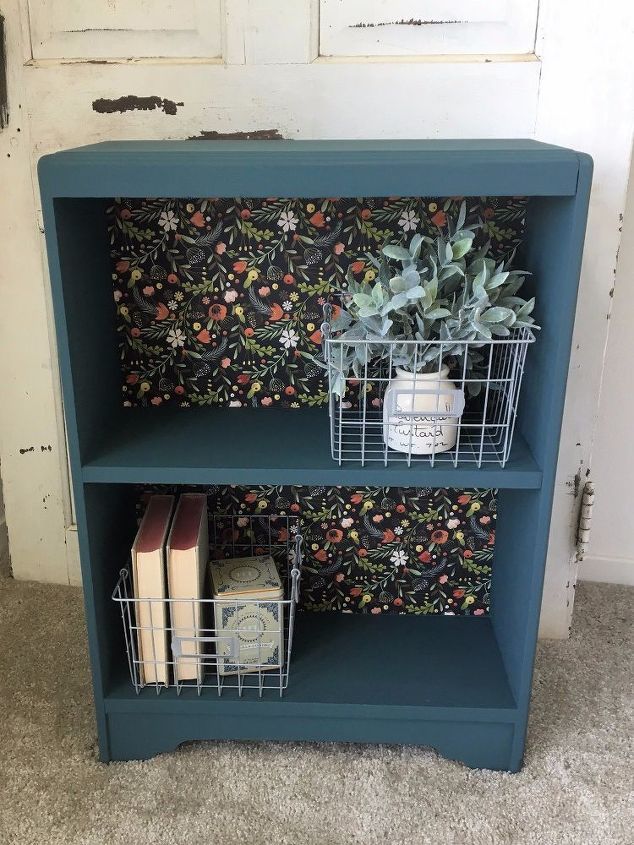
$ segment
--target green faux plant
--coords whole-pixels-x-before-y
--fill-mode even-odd
[[[330,388],[340,397],[345,391],[346,377],[362,378],[366,365],[388,357],[392,347],[392,364],[410,372],[433,372],[438,370],[440,347],[437,341],[442,341],[442,360],[469,378],[477,375],[485,358],[476,350],[492,339],[509,337],[513,329],[537,328],[531,315],[536,301],[517,296],[528,272],[510,268],[510,261],[497,263],[487,255],[489,245],[475,249],[474,240],[478,225],[465,225],[466,208],[463,202],[456,221],[448,221],[446,234],[440,233],[435,239],[415,233],[408,247],[392,244],[384,245],[380,258],[368,257],[378,271],[375,281],[357,284],[349,273],[347,289],[341,291],[342,309],[331,326],[341,343],[332,346],[330,365],[337,374]],[[469,383],[470,393],[478,393],[479,384]]]

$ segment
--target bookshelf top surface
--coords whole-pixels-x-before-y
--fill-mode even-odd
[[[182,196],[242,196],[479,195],[506,195],[561,196],[575,194],[581,155],[572,150],[527,139],[476,139],[472,140],[338,140],[316,141],[110,141],[55,153],[41,158],[38,167],[43,197]]]
[[[563,158],[576,157],[576,153],[570,149],[529,139],[373,139],[307,140],[233,140],[229,139],[159,140],[147,139],[106,141],[60,151],[51,155],[57,159],[81,156],[140,155],[155,153],[170,155],[183,153],[198,155],[253,152],[295,154],[324,152],[329,153],[381,153],[410,152],[435,155],[454,154],[468,155],[485,153],[506,154],[520,156],[555,154]]]

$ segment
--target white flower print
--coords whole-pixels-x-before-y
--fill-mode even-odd
[[[167,335],[167,340],[173,348],[183,347],[186,339],[186,335],[179,329],[175,329],[171,328]]]
[[[176,231],[178,222],[179,222],[178,218],[172,210],[170,210],[161,212],[158,223],[159,225],[166,233],[170,231]]]
[[[394,567],[401,566],[405,566],[407,563],[407,555],[405,551],[401,550],[391,553],[390,560]]]
[[[398,221],[398,225],[402,227],[404,232],[410,231],[415,229],[420,221],[420,218],[416,216],[415,211],[412,210],[403,212],[401,216]]]
[[[282,308],[286,311],[291,311],[293,307],[293,303],[288,300],[287,300],[282,303]]]
[[[184,295],[182,291],[176,291],[174,294],[174,299],[179,302],[183,300],[184,299]]]
[[[403,533],[403,529],[402,526],[395,526],[394,531],[394,532],[396,535],[400,535]]]
[[[299,221],[298,217],[291,211],[282,211],[277,225],[285,232],[291,231],[295,231],[297,225]]]
[[[452,518],[447,521],[447,528],[450,529],[454,529],[458,527],[460,523],[460,520],[456,518]]]
[[[345,518],[341,520],[341,526],[344,528],[349,528],[353,525],[354,521],[352,518]]]
[[[283,347],[287,349],[296,347],[299,339],[299,337],[297,333],[290,329],[284,329],[280,336],[280,341]]]
[[[169,309],[172,310],[176,310],[178,307],[178,302],[175,300],[169,300],[167,304]]]

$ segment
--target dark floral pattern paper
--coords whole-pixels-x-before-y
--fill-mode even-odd
[[[276,487],[257,486],[253,487],[213,487],[208,489],[210,513],[225,513],[233,515],[274,514],[297,516],[299,529],[304,536],[304,563],[301,590],[301,605],[306,610],[374,613],[408,613],[474,615],[488,614],[491,572],[495,539],[496,491],[416,488]]]
[[[122,364],[124,405],[246,405],[299,407],[321,405],[327,401],[325,374],[311,359],[319,352],[323,306],[335,288],[343,287],[349,269],[357,281],[373,279],[375,271],[366,256],[377,254],[384,242],[408,242],[416,230],[433,236],[458,210],[461,199],[394,198],[232,199],[117,199],[108,211],[115,300]],[[485,222],[479,240],[491,239],[493,256],[508,256],[522,240],[526,201],[521,198],[467,198],[468,218]]]

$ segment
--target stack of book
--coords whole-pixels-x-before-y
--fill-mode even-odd
[[[277,669],[283,665],[284,620],[283,589],[275,562],[270,555],[211,561],[210,578],[206,578],[209,556],[207,500],[204,494],[185,493],[177,499],[171,495],[154,495],[150,498],[132,547],[132,575],[136,628],[133,657],[140,685],[169,685],[171,665],[174,682],[195,681],[202,683],[205,670],[214,669],[221,675]],[[206,620],[203,608],[213,604],[213,612]]]
[[[150,499],[132,548],[132,574],[136,613],[137,641],[136,663],[141,684],[169,685],[169,647],[174,647],[174,681],[197,680],[201,678],[202,666],[200,658],[203,589],[209,553],[207,503],[205,494],[182,494],[175,509],[175,496],[155,495]],[[169,631],[173,642],[167,644]]]

